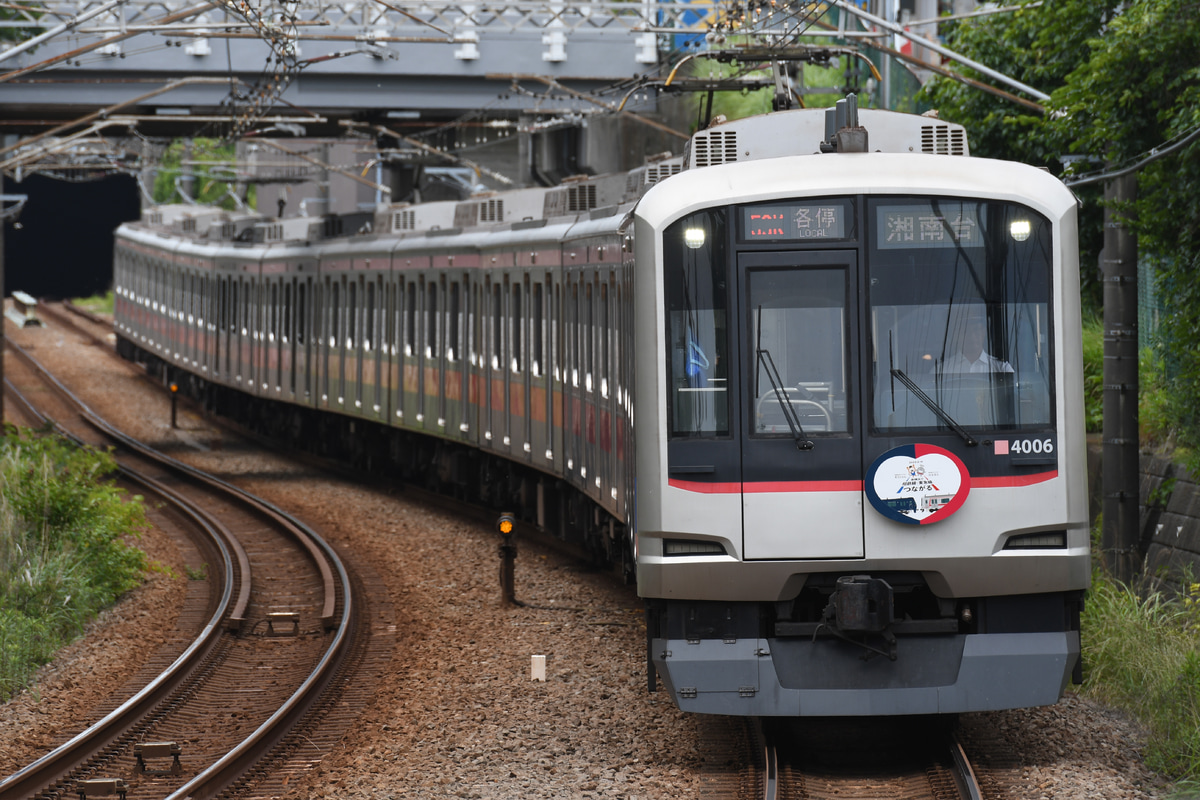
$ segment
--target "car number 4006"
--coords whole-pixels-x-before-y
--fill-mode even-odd
[[[1054,444],[1052,439],[1049,438],[1045,439],[1019,440],[1013,440],[1010,446],[1012,454],[1048,454],[1054,452]]]

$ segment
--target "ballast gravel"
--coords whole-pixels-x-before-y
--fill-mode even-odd
[[[289,800],[419,798],[610,798],[645,800],[707,797],[705,774],[715,768],[706,740],[714,720],[679,713],[664,692],[646,692],[642,609],[634,590],[528,541],[519,542],[516,576],[517,609],[500,604],[497,538],[489,528],[407,499],[402,488],[367,488],[262,451],[212,424],[188,404],[180,403],[177,429],[171,429],[169,399],[133,366],[52,322],[46,328],[6,329],[6,335],[28,349],[100,414],[126,431],[196,466],[232,480],[299,516],[334,544],[352,569],[377,571],[385,583],[395,618],[392,664],[355,729],[286,795]],[[178,552],[166,532],[151,530],[142,539],[161,568],[39,673],[36,684],[0,708],[0,775],[8,775],[74,730],[136,671],[136,660],[166,639],[186,580]],[[1008,751],[1003,798],[1066,800],[1164,797],[1169,788],[1143,764],[1144,735],[1131,720],[1071,692],[1054,707],[963,715],[964,727],[1001,737]],[[546,656],[546,681],[531,680],[531,657]]]

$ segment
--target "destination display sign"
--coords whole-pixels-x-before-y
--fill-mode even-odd
[[[980,246],[983,242],[983,237],[977,217],[976,206],[959,203],[946,203],[937,208],[927,203],[916,203],[900,206],[879,206],[876,215],[878,244],[880,250],[914,248],[947,248]]]
[[[847,205],[840,202],[794,203],[745,207],[741,208],[743,238],[747,241],[765,241],[769,242],[841,239],[847,238]]]

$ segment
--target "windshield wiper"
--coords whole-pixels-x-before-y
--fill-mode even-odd
[[[908,376],[901,370],[893,367],[890,371],[893,377],[901,381],[903,385],[932,411],[949,427],[964,440],[967,446],[976,446],[979,442],[959,424],[955,421]]]
[[[814,449],[814,443],[806,437],[799,420],[798,414],[791,405],[789,397],[769,351],[761,347],[762,319],[762,308],[760,304],[758,311],[757,339],[756,343],[757,363],[760,367],[766,367],[765,371],[775,393],[776,399],[782,397],[780,404],[784,417],[793,436],[797,449],[805,451]],[[757,385],[755,395],[758,396]]]

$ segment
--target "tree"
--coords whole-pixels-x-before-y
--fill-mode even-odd
[[[927,89],[944,116],[968,127],[975,155],[1014,159],[1043,166],[1061,176],[1063,155],[1095,159],[1089,170],[1137,162],[1155,150],[1200,128],[1200,7],[1198,0],[1061,0],[1017,11],[959,23],[950,36],[949,47],[1051,94],[1047,114],[1040,117],[964,86],[938,79]],[[1172,297],[1172,306],[1161,322],[1160,345],[1167,370],[1165,413],[1179,443],[1190,449],[1193,473],[1200,467],[1200,137],[1189,146],[1147,163],[1138,172],[1138,199],[1128,208],[1115,209],[1129,219],[1138,235],[1140,252],[1154,259],[1163,296]],[[1100,298],[1095,276],[1100,243],[1100,184],[1081,189],[1081,261],[1085,303],[1097,308]]]
[[[1067,84],[1053,94],[1053,104],[1063,112],[1051,124],[1074,151],[1094,154],[1113,166],[1141,162],[1168,142],[1180,140],[1200,128],[1200,27],[1196,23],[1200,5],[1196,0],[1143,0],[1130,4],[1101,35],[1088,41],[1089,56],[1068,78]],[[1171,307],[1162,319],[1159,342],[1167,372],[1165,385],[1167,414],[1177,440],[1189,450],[1189,466],[1195,474],[1200,461],[1200,325],[1200,139],[1187,146],[1146,162],[1138,171],[1138,199],[1130,208],[1117,210],[1128,215],[1138,236],[1140,252],[1151,255],[1164,296],[1172,298]]]
[[[213,139],[198,138],[191,141],[191,152],[187,152],[188,148],[183,140],[174,140],[163,155],[154,183],[153,198],[156,203],[182,202],[183,198],[176,184],[177,179],[187,176],[192,178],[192,188],[189,194],[196,202],[209,205],[216,204],[230,211],[237,207],[229,193],[236,181],[234,166],[236,154],[234,144],[222,144]],[[183,164],[185,160],[193,163]]]
[[[1024,7],[1010,14],[996,14],[957,23],[947,31],[947,47],[1050,95],[1066,86],[1069,76],[1092,56],[1091,42],[1100,37],[1120,4],[1117,0],[1063,0],[1035,5],[1029,0],[1021,0]],[[926,84],[925,91],[942,118],[963,124],[967,129],[973,155],[1022,162],[1044,167],[1060,177],[1065,169],[1060,156],[1070,153],[1066,132],[1054,123],[1053,101],[1044,115],[949,78],[937,78]],[[1081,192],[1084,201],[1081,211],[1081,278],[1085,305],[1095,310],[1102,303],[1097,268],[1102,241],[1101,190],[1097,188]],[[987,78],[965,67],[961,72],[968,77],[988,82]]]
[[[19,26],[13,23],[27,23],[40,22],[45,10],[34,7],[13,4],[0,7],[0,41],[18,43],[34,37],[44,32],[43,28],[35,26]]]

